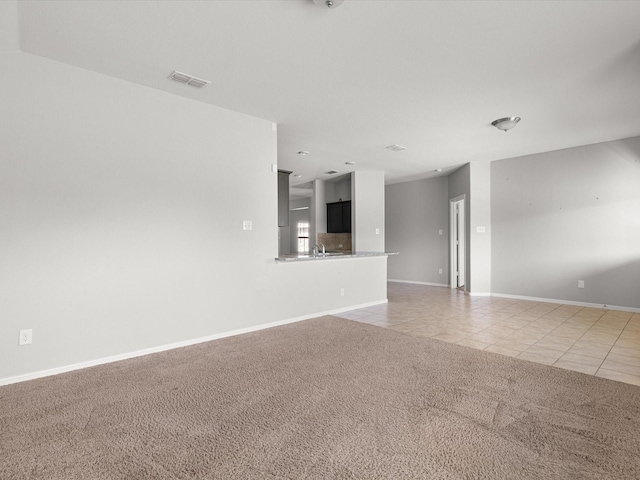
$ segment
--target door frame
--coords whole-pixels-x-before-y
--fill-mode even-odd
[[[465,194],[450,199],[450,285],[452,289],[462,287],[466,287],[466,240],[465,229],[466,219],[465,204],[466,196]],[[456,217],[456,206],[459,210]]]

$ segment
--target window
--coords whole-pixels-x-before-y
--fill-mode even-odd
[[[297,222],[297,235],[298,241],[297,245],[298,247],[297,249],[298,253],[309,253],[309,222]]]

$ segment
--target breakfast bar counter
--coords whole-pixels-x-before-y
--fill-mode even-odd
[[[361,258],[370,257],[376,257],[393,255],[397,255],[399,252],[370,252],[367,251],[363,252],[328,252],[323,254],[321,253],[317,255],[301,254],[287,254],[274,258],[278,262],[282,262],[286,263],[290,262],[313,261],[319,261],[339,259]]]

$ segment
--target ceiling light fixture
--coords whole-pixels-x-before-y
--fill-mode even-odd
[[[307,151],[299,151],[297,152],[299,156],[300,155],[305,156],[309,154],[309,152]]]
[[[317,6],[329,8],[329,9],[336,8],[342,4],[344,0],[313,0],[313,1]]]
[[[438,168],[438,169],[433,170],[436,172],[442,172],[442,168]]]
[[[520,117],[505,117],[492,122],[492,125],[501,130],[505,132],[515,127],[521,119]]]

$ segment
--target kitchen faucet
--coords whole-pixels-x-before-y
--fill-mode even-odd
[[[325,247],[326,246],[322,243],[318,243],[313,246],[312,252],[314,257],[319,256],[320,252],[319,253],[320,245],[322,248],[322,255],[320,256],[324,257],[326,256]]]

